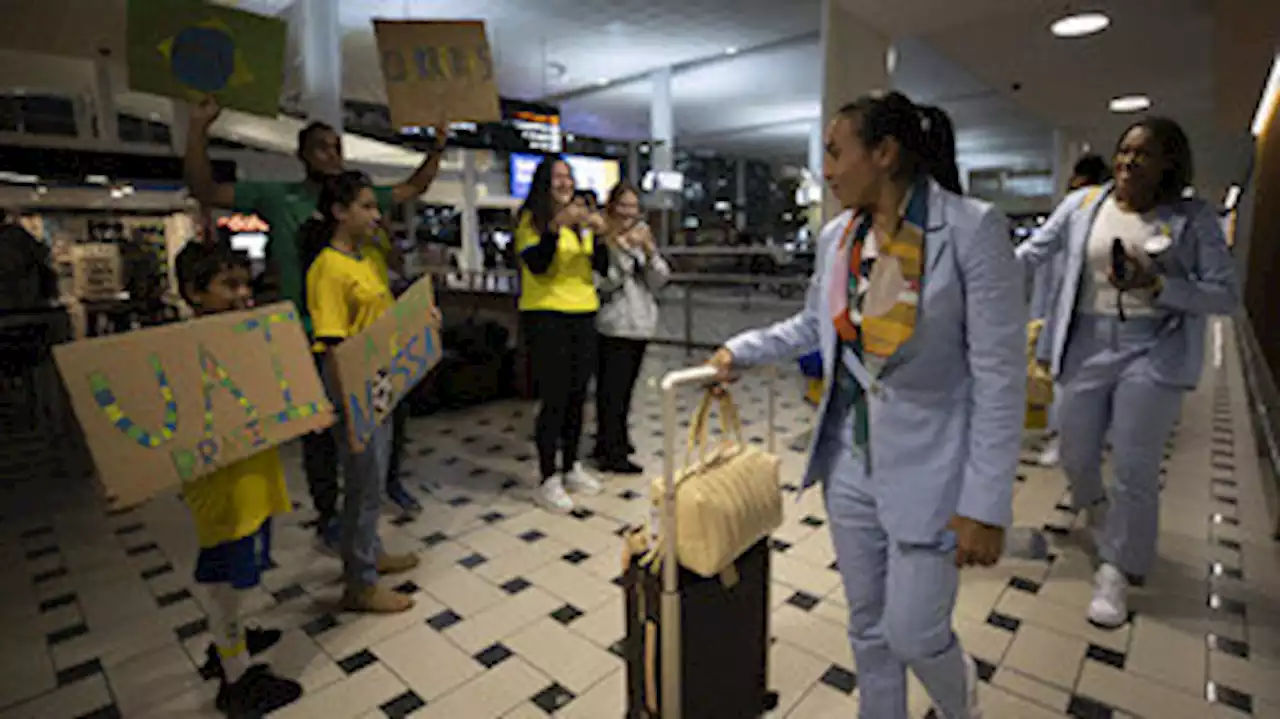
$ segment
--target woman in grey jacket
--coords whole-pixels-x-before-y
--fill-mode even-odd
[[[651,231],[641,218],[639,190],[625,181],[612,189],[606,208],[608,260],[607,272],[595,276],[601,305],[597,315],[598,347],[598,369],[596,382],[597,432],[594,457],[602,471],[621,474],[640,474],[644,469],[628,459],[635,450],[628,434],[628,417],[633,393],[647,344],[656,332],[659,311],[656,295],[671,275],[669,265],[657,250]]]

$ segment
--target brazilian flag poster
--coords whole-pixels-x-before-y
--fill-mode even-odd
[[[273,117],[279,113],[288,28],[282,20],[193,0],[127,0],[127,55],[130,89],[193,101],[212,94],[222,106],[255,114]]]

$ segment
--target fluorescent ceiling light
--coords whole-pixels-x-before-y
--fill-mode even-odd
[[[1114,98],[1109,102],[1109,107],[1112,112],[1119,113],[1128,113],[1144,111],[1151,107],[1151,101],[1147,96],[1141,95],[1132,95]]]
[[[606,78],[600,78],[596,80],[596,85],[602,87],[606,86],[610,84],[610,80]]]
[[[1280,100],[1280,54],[1276,55],[1256,111],[1251,128],[1252,136],[1259,137],[1266,128],[1267,123],[1275,113]]]
[[[1065,16],[1051,24],[1050,29],[1055,36],[1063,38],[1078,38],[1098,33],[1106,29],[1110,23],[1109,17],[1102,13],[1090,12]]]

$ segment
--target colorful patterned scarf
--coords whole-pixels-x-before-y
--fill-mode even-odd
[[[840,262],[847,279],[846,283],[833,282],[831,303],[837,334],[843,342],[852,344],[863,364],[876,376],[885,362],[912,337],[917,320],[920,288],[923,279],[929,184],[923,180],[914,186],[903,203],[898,230],[893,236],[877,233],[875,258],[864,258],[864,244],[873,224],[871,214],[863,213],[852,218],[841,241]],[[881,258],[892,258],[898,262],[905,284],[892,308],[880,316],[864,317],[863,304],[875,264]]]

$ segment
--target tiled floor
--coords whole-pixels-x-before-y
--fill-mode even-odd
[[[414,716],[429,719],[556,716],[590,719],[622,716],[624,707],[623,665],[615,650],[623,632],[619,530],[646,517],[645,480],[608,480],[608,491],[571,517],[552,516],[530,505],[530,405],[503,403],[463,413],[415,420],[408,457],[413,481],[431,490],[425,514],[410,523],[387,520],[382,532],[389,546],[420,552],[423,565],[397,583],[419,601],[411,613],[381,619],[336,613],[338,562],[315,551],[304,523],[310,516],[295,449],[288,452],[291,481],[301,508],[275,531],[277,567],[253,595],[254,621],[286,630],[285,638],[265,658],[305,685],[304,698],[277,716],[335,719]],[[1162,510],[1161,563],[1134,600],[1135,621],[1114,633],[1091,628],[1082,617],[1090,594],[1090,563],[1061,508],[1065,485],[1060,473],[1025,466],[1015,501],[1018,524],[1057,527],[1053,562],[1014,561],[964,574],[955,625],[968,650],[981,659],[987,717],[999,719],[1050,717],[1280,717],[1280,555],[1268,522],[1269,493],[1261,485],[1240,373],[1228,328],[1223,369],[1208,368],[1200,390],[1189,396],[1169,455]],[[0,648],[0,719],[211,717],[214,688],[195,672],[206,644],[204,593],[190,579],[195,546],[185,509],[174,496],[122,514],[105,514],[86,482],[34,478],[49,463],[46,443],[12,443],[0,460],[0,613],[5,641]],[[843,631],[845,608],[818,492],[787,503],[788,518],[775,540],[771,682],[782,698],[776,717],[852,718],[858,700],[857,675]],[[639,393],[634,418],[641,459],[660,470],[658,395],[649,387]],[[806,427],[812,411],[801,402],[802,382],[790,371],[781,379],[780,447]],[[752,439],[762,441],[765,389],[757,378],[738,391]],[[683,352],[653,351],[645,378],[684,362]],[[785,475],[795,481],[804,457],[786,449]],[[913,684],[912,713],[926,715],[928,699]]]

